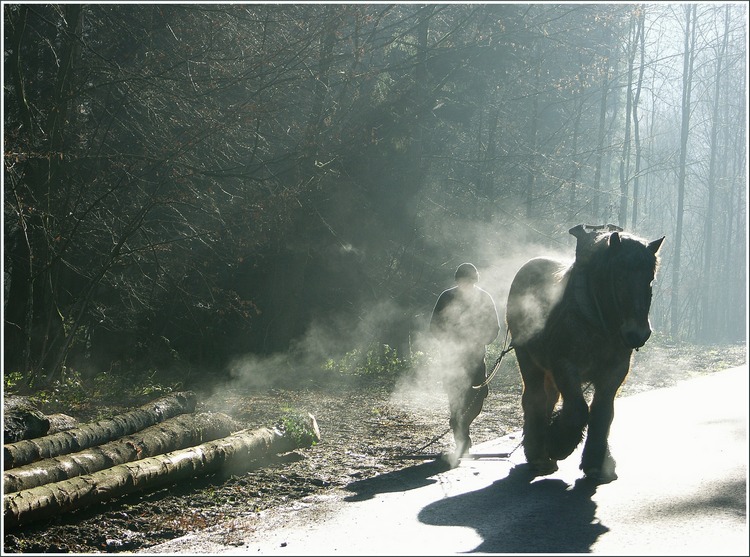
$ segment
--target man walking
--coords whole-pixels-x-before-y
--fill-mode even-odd
[[[481,411],[489,389],[486,385],[479,389],[472,388],[483,383],[487,372],[485,362],[486,346],[495,340],[499,331],[499,320],[494,300],[488,292],[477,286],[479,276],[476,267],[470,263],[462,263],[455,271],[455,286],[444,291],[440,295],[433,310],[429,329],[439,343],[441,359],[440,370],[444,388],[448,394],[450,411],[450,426],[453,432],[456,448],[453,460],[454,466],[472,445],[469,433],[470,425]]]

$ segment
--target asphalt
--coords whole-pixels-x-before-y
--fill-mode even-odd
[[[749,555],[747,511],[748,427],[748,369],[746,365],[686,381],[677,386],[617,399],[610,437],[611,451],[617,461],[618,480],[599,486],[585,479],[579,469],[580,449],[561,463],[558,471],[545,477],[531,477],[525,465],[519,432],[472,447],[472,454],[511,453],[509,458],[464,459],[453,470],[438,462],[415,463],[406,469],[354,483],[338,494],[299,502],[286,510],[230,523],[151,548],[144,553],[158,554],[305,555],[451,555],[464,553],[497,554],[707,555]]]

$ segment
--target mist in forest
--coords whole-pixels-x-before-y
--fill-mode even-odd
[[[352,366],[362,365],[368,350],[383,338],[382,333],[405,315],[409,315],[408,343],[398,357],[409,358],[410,366],[397,378],[391,399],[394,404],[413,409],[431,406],[433,411],[444,411],[446,407],[441,385],[452,373],[461,372],[448,345],[439,345],[429,331],[429,320],[439,293],[455,285],[454,274],[458,265],[467,261],[475,264],[480,272],[478,286],[490,293],[495,303],[500,330],[493,344],[498,351],[505,339],[505,305],[510,285],[518,269],[532,257],[543,256],[556,258],[566,263],[572,263],[575,252],[575,238],[565,230],[550,230],[548,243],[521,240],[491,223],[483,225],[471,220],[450,220],[438,217],[433,221],[425,221],[419,225],[429,231],[434,247],[446,251],[450,257],[435,272],[434,281],[421,298],[421,306],[399,306],[392,299],[359,308],[356,315],[338,314],[324,322],[314,322],[292,345],[288,351],[264,357],[254,354],[240,355],[231,362],[228,368],[231,379],[226,388],[266,388],[288,382],[289,378],[299,378],[297,385],[316,385],[311,370],[320,368],[322,362],[339,360],[347,354],[357,354],[356,358],[347,362]],[[493,362],[487,361],[489,373]]]
[[[388,327],[390,322],[400,312],[389,300],[379,305],[363,309],[357,317],[346,315],[336,315],[325,323],[313,322],[302,336],[292,342],[289,350],[268,356],[253,354],[242,354],[233,359],[228,365],[229,389],[244,388],[265,388],[277,386],[316,386],[321,373],[334,378],[341,373],[335,365],[343,360],[352,368],[362,364],[369,348],[376,344],[381,330]],[[350,353],[352,358],[344,360]]]
[[[434,354],[425,328],[438,294],[452,285],[455,267],[468,260],[480,270],[479,284],[495,298],[503,337],[505,302],[513,276],[524,262],[537,254],[572,259],[576,242],[567,230],[578,224],[615,224],[650,241],[666,235],[651,315],[656,332],[673,342],[708,343],[747,342],[747,5],[731,3],[667,4],[229,4],[215,10],[197,10],[188,4],[4,4],[5,41],[3,290],[4,368],[32,384],[49,383],[74,370],[91,377],[113,370],[137,383],[158,371],[262,388],[292,377],[311,381],[319,367],[366,369],[374,346],[402,357]],[[408,381],[429,380],[429,366],[417,363]]]

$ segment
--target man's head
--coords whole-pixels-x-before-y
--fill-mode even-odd
[[[478,280],[479,276],[476,267],[472,264],[467,262],[462,264],[457,267],[455,274],[455,281],[458,283],[462,283],[475,284]]]

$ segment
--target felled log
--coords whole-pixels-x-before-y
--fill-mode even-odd
[[[167,395],[119,416],[80,426],[80,427],[35,439],[28,439],[4,445],[4,469],[10,469],[42,459],[75,452],[125,436],[180,414],[193,412],[196,404],[196,394],[189,391]]]
[[[77,419],[62,413],[54,413],[46,416],[49,421],[49,429],[47,433],[49,435],[63,431],[67,431],[80,426],[81,425]]]
[[[123,464],[89,474],[9,494],[3,497],[4,511],[3,521],[6,532],[18,526],[132,493],[154,488],[199,476],[221,471],[240,473],[250,468],[254,462],[270,454],[284,453],[301,447],[297,441],[310,438],[287,434],[276,428],[260,428],[255,430],[242,430],[224,438],[196,446],[133,462]],[[309,427],[315,431],[316,440],[320,439],[314,416],[310,416]],[[313,444],[305,441],[307,446]]]
[[[117,465],[189,447],[226,436],[240,429],[232,418],[225,414],[217,413],[201,413],[176,416],[131,435],[78,452],[45,459],[9,470],[3,472],[3,492],[7,494],[91,473]]]
[[[27,439],[42,437],[47,434],[50,427],[50,420],[30,402],[27,398],[18,396],[7,396],[3,402],[4,406],[3,411],[3,443],[12,443]]]

